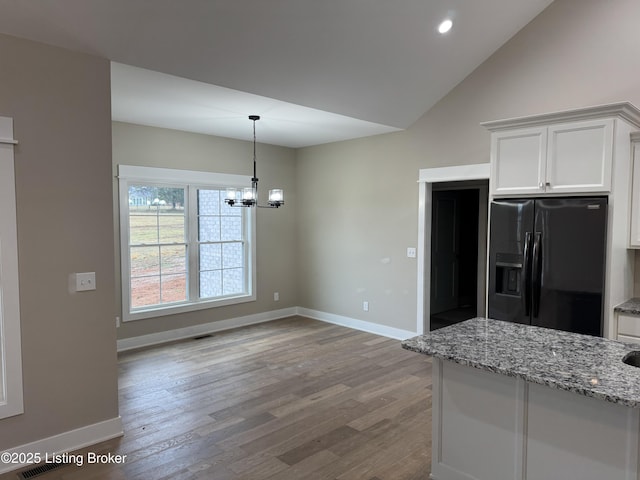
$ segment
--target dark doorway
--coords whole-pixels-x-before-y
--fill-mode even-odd
[[[432,192],[431,262],[430,329],[435,330],[477,316],[478,312],[478,267],[480,192],[479,188],[459,186],[453,188],[443,185]]]

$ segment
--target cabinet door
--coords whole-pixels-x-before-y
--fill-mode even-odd
[[[546,164],[546,153],[547,131],[546,127],[540,127],[496,132],[492,134],[491,143],[491,194],[496,195],[537,194],[544,192],[544,183]]]
[[[637,343],[640,341],[640,316],[617,313],[618,325],[617,332],[619,336],[622,335],[628,337],[633,337],[635,338],[634,342]]]
[[[546,179],[546,193],[593,192],[608,192],[611,188],[611,178],[613,143],[613,119],[601,119],[590,121],[581,121],[548,126],[547,168]]]
[[[633,159],[632,163],[633,175],[631,209],[631,215],[630,238],[629,245],[633,248],[640,248],[640,134],[635,133],[631,135],[633,139],[632,148]]]

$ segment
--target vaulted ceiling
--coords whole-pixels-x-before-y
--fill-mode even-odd
[[[252,135],[248,114],[260,114],[263,118],[258,128],[260,142],[298,147],[406,129],[548,5],[550,0],[40,0],[0,0],[0,32],[97,55],[112,60],[112,87],[113,119],[118,120],[243,139]],[[454,21],[451,31],[441,36],[436,27],[446,17]]]

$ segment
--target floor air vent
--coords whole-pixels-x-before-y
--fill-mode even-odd
[[[196,340],[199,340],[212,337],[212,335],[210,334],[202,334],[204,335],[197,336],[192,339]]]
[[[30,479],[66,465],[65,463],[48,463],[46,464],[37,466],[28,470],[23,471],[18,474],[18,478],[22,480],[23,479]]]

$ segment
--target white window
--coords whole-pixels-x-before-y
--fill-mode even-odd
[[[13,147],[16,142],[13,139],[13,119],[6,117],[0,117],[0,419],[23,413],[23,397],[19,297],[16,208]]]
[[[156,168],[119,165],[122,288],[124,320],[132,320],[255,300],[255,209],[229,206],[224,202],[227,187],[244,187],[249,185],[249,178],[245,176]]]

